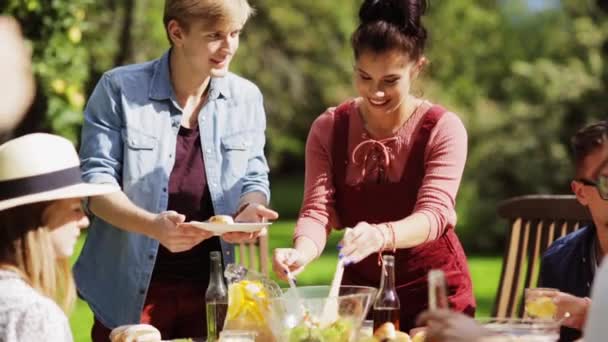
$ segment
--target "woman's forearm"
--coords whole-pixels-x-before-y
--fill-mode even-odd
[[[386,249],[399,249],[416,247],[428,241],[431,230],[431,226],[428,217],[421,213],[415,213],[401,220],[379,225],[384,235],[386,243],[385,242]],[[394,241],[393,238],[393,231],[394,233]]]
[[[315,259],[320,255],[322,251],[319,251],[317,246],[313,240],[305,236],[299,236],[294,242],[294,247],[301,255],[304,259],[305,263],[309,263]]]

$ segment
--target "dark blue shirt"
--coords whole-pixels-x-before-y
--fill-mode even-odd
[[[579,297],[589,297],[593,280],[596,260],[592,260],[591,255],[596,242],[596,236],[595,227],[592,225],[580,229],[557,240],[551,245],[543,255],[539,279],[539,287],[547,287],[559,289],[561,291]],[[562,329],[560,341],[573,341],[581,337],[580,331],[573,329]]]

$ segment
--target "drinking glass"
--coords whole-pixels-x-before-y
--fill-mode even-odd
[[[557,307],[553,301],[553,299],[559,292],[559,290],[552,288],[526,288],[524,294],[524,318],[535,319],[547,319],[556,320]]]

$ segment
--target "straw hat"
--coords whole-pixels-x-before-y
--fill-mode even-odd
[[[105,184],[87,184],[82,181],[78,154],[70,141],[66,139],[55,135],[40,133],[34,133],[17,138],[0,145],[0,210],[33,203],[61,199],[84,197],[107,194],[121,190],[118,186]]]

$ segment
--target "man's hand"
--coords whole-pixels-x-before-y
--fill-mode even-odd
[[[591,301],[589,298],[583,298],[571,295],[563,292],[560,292],[552,298],[557,307],[557,311],[556,315],[557,319],[563,319],[562,325],[565,326],[576,329],[581,330],[584,326]]]
[[[165,248],[174,253],[186,251],[191,249],[203,241],[213,236],[213,233],[193,227],[189,224],[184,222],[185,216],[174,211],[166,211],[157,215],[153,221],[152,226],[152,237],[159,241]]]
[[[248,204],[234,219],[235,222],[242,222],[253,223],[264,222],[268,220],[276,220],[279,216],[277,212],[268,208],[261,204]],[[254,233],[236,232],[226,233],[222,235],[222,239],[227,242],[236,244],[237,243],[249,242],[254,240],[261,234],[263,234],[267,231],[265,229]]]
[[[427,311],[421,314],[417,320],[417,324],[426,326],[426,336],[425,341],[436,342],[468,342],[477,341],[490,333],[486,330],[472,318],[460,313],[442,309],[438,310]]]

